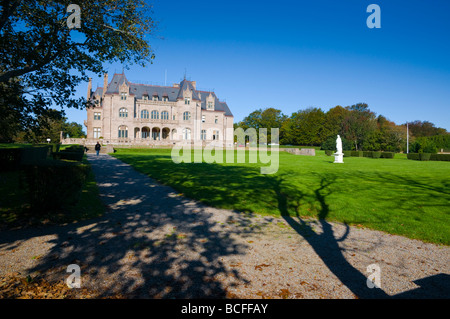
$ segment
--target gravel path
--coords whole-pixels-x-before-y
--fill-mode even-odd
[[[97,297],[119,294],[134,298],[322,298],[450,298],[450,248],[371,230],[323,221],[260,216],[207,207],[195,201],[187,199],[169,187],[161,185],[109,155],[87,155],[92,164],[103,201],[108,208],[106,215],[96,219],[67,225],[0,232],[0,278],[14,274],[40,276],[52,281],[64,281],[69,275],[66,271],[68,264],[80,265],[82,287],[96,292]],[[375,264],[379,267],[381,289],[367,287],[368,266]]]

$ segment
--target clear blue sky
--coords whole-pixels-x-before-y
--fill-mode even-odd
[[[256,109],[270,107],[279,108],[285,115],[310,107],[320,107],[325,111],[337,105],[346,106],[365,101],[376,114],[381,114],[398,124],[416,120],[429,121],[450,131],[450,0],[407,0],[358,0],[270,1],[182,1],[153,0],[154,17],[159,23],[158,30],[149,40],[156,56],[154,63],[144,68],[133,66],[124,72],[131,82],[164,84],[166,71],[168,86],[183,79],[185,71],[188,79],[196,81],[199,89],[214,89],[220,100],[226,100],[237,122]],[[366,24],[368,4],[379,4],[381,11],[381,29],[369,29]],[[66,110],[69,121],[75,121],[81,124],[86,117],[86,111]],[[108,65],[109,74],[122,71],[122,65]],[[93,87],[102,86],[103,78],[93,77]],[[87,83],[79,86],[79,95],[86,95]]]

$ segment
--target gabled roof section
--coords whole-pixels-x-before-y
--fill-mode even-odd
[[[194,87],[191,81],[184,79],[184,80],[180,82],[180,86],[178,94],[177,99],[181,99],[183,96],[183,92],[187,90],[190,90],[192,93],[192,99],[195,100],[200,100],[200,98],[198,92]]]
[[[125,74],[119,74],[115,73],[111,81],[108,86],[107,91],[106,89],[106,94],[119,93],[119,87],[125,83],[129,87],[131,83],[127,80]]]
[[[201,108],[202,110],[206,110],[206,101],[207,99],[211,94],[214,99],[214,111],[224,112],[226,116],[233,116],[233,115],[228,106],[226,102],[221,102],[218,98],[214,92],[196,91],[200,93],[201,93]]]

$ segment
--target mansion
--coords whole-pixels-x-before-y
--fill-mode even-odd
[[[213,142],[224,146],[233,142],[233,136],[227,136],[227,131],[233,131],[233,115],[225,102],[220,101],[214,92],[196,90],[196,81],[184,80],[171,86],[161,86],[130,83],[123,73],[114,75],[108,84],[108,74],[104,74],[104,85],[92,91],[92,79],[89,80],[87,98],[95,106],[87,108],[87,119],[84,123],[87,129],[87,138],[84,144],[94,144],[99,140],[102,144],[157,145],[172,145],[178,143],[192,143],[202,142],[203,144]]]

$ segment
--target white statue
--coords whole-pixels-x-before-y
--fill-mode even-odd
[[[342,154],[342,141],[340,135],[337,135],[336,146],[337,152],[338,154]]]
[[[336,143],[336,147],[337,151],[338,152],[334,153],[335,159],[334,163],[345,163],[343,162],[343,158],[342,141],[340,135],[337,135]]]

